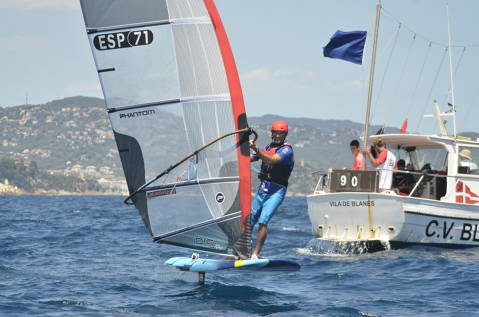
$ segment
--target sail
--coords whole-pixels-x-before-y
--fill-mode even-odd
[[[140,187],[195,150],[220,137],[248,127],[240,83],[231,49],[219,15],[212,0],[80,0],[88,36],[102,87],[108,112],[129,190],[146,227],[157,242],[223,254],[232,254],[234,248],[238,253],[247,254],[251,253],[251,228],[249,218],[251,210],[251,182],[248,138],[243,134],[234,134],[215,142],[136,193]]]

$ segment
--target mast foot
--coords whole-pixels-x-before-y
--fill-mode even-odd
[[[205,282],[205,272],[199,272],[198,275],[198,283],[199,285],[203,285]]]

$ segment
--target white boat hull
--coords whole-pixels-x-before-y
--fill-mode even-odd
[[[308,197],[308,210],[313,233],[316,237],[326,240],[342,242],[373,241],[387,241],[393,247],[401,247],[413,244],[419,244],[455,248],[474,247],[479,246],[479,206],[400,196],[394,194],[380,193],[348,193],[335,193],[315,194]]]

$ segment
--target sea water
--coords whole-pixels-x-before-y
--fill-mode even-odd
[[[270,223],[270,230],[262,255],[266,257],[284,257],[296,260],[302,265],[301,271],[287,274],[233,273],[225,272],[207,274],[205,285],[197,285],[197,273],[182,272],[162,264],[167,258],[175,256],[189,256],[192,251],[153,243],[135,209],[121,203],[124,197],[114,196],[0,196],[0,316],[267,316],[479,316],[479,249],[454,250],[420,247],[366,254],[319,252],[312,237],[305,198],[287,198]]]

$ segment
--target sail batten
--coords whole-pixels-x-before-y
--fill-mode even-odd
[[[232,254],[237,244],[247,249],[251,247],[248,221],[251,207],[251,182],[246,114],[239,79],[233,57],[219,16],[212,0],[80,0],[90,43],[105,97],[105,101],[132,201],[138,210],[149,232],[163,243],[223,254]],[[174,147],[174,152],[166,150]]]
[[[208,96],[196,96],[178,99],[158,101],[159,102],[154,102],[143,104],[133,105],[121,107],[109,108],[108,111],[109,113],[127,110],[150,107],[165,105],[168,105],[176,103],[182,103],[184,104],[194,102],[204,102],[227,101],[231,101],[231,98],[227,95],[210,95]]]
[[[167,20],[153,21],[141,23],[118,25],[108,27],[96,28],[86,28],[88,34],[114,31],[127,29],[131,29],[145,27],[163,25],[174,25],[197,24],[212,24],[212,21],[208,18],[198,18],[187,18]]]
[[[171,232],[166,233],[159,236],[153,237],[153,241],[157,242],[165,238],[167,238],[175,235],[178,234],[186,232],[206,226],[216,223],[219,223],[227,221],[233,219],[237,218],[241,218],[241,213],[242,212],[238,211],[236,212],[228,215],[224,217],[211,220],[188,227],[184,228]]]
[[[111,26],[98,28],[86,28],[88,34],[98,33],[105,32],[115,31],[127,29],[132,29],[136,28],[147,27],[163,25],[167,25],[173,23],[169,20],[160,20],[158,21],[152,21],[139,23],[127,24]]]
[[[222,178],[216,178],[201,180],[186,181],[177,183],[171,183],[165,184],[149,187],[144,188],[143,191],[149,192],[153,192],[153,191],[170,189],[172,190],[178,187],[190,186],[194,186],[206,184],[213,184],[211,183],[217,184],[226,183],[239,182],[239,177],[224,177]]]

